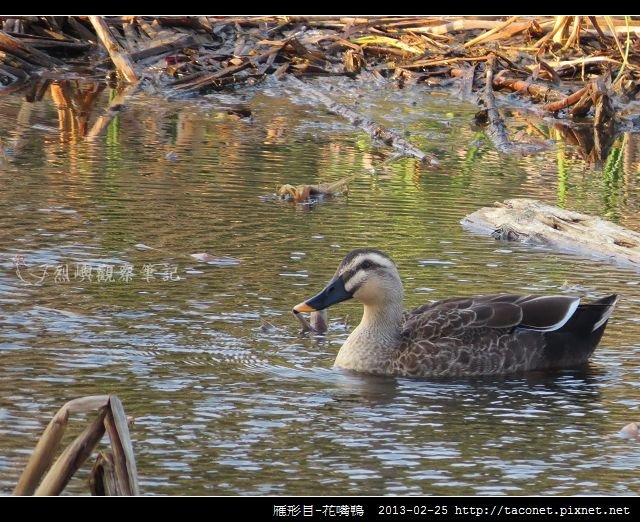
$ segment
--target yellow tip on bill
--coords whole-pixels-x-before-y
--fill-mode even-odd
[[[317,311],[312,307],[303,302],[297,305],[293,308],[294,313],[307,312],[312,312]]]

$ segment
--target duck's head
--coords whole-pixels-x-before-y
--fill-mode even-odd
[[[356,249],[347,254],[340,264],[333,278],[320,293],[304,302],[297,305],[293,308],[294,313],[315,311],[322,310],[343,301],[354,298],[366,305],[381,305],[390,299],[402,302],[402,285],[396,265],[386,254],[374,249]]]

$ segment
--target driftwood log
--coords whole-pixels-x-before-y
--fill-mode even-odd
[[[531,199],[509,199],[502,203],[496,202],[494,207],[484,207],[465,217],[461,223],[470,230],[493,235],[497,239],[528,242],[547,246],[571,253],[590,256],[625,266],[630,266],[640,270],[640,233],[632,231],[598,217],[563,209]]]

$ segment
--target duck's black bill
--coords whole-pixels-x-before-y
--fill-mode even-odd
[[[354,296],[345,289],[344,282],[341,277],[337,277],[330,282],[320,293],[308,300],[295,306],[292,310],[296,313],[303,312],[312,312],[322,310],[340,302],[347,300]]]

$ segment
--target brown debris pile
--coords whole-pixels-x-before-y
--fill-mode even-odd
[[[269,74],[355,75],[364,70],[395,78],[400,82],[418,82],[462,74],[464,66],[486,62],[493,53],[506,76],[494,78],[495,87],[519,90],[537,99],[565,98],[562,91],[551,88],[567,80],[586,80],[610,71],[627,73],[620,90],[634,96],[638,89],[637,81],[640,50],[636,31],[640,31],[640,22],[626,17],[592,17],[578,16],[536,17],[514,16],[505,21],[495,17],[480,19],[476,17],[375,17],[360,18],[331,16],[305,17],[150,17],[130,16],[96,17],[0,17],[0,69],[5,87],[41,69],[53,70],[63,65],[111,68],[109,61],[94,60],[100,44],[106,45],[115,63],[114,54],[131,63],[137,74],[127,71],[125,63],[116,63],[117,71],[130,82],[140,78],[140,68],[161,57],[176,89],[196,91],[246,83]]]
[[[51,79],[111,76],[114,80],[136,84],[143,79],[170,94],[194,94],[256,84],[267,77],[354,76],[391,79],[400,87],[418,83],[446,86],[457,85],[462,97],[479,97],[482,111],[477,120],[489,126],[488,132],[498,150],[523,152],[523,147],[510,141],[496,107],[494,91],[514,92],[537,111],[552,115],[560,113],[580,120],[588,117],[599,136],[617,120],[630,116],[626,105],[640,91],[640,21],[636,17],[610,16],[414,17],[266,16],[225,17],[68,16],[28,17],[0,17],[0,94],[31,88]],[[374,128],[367,122],[359,125],[405,153],[426,160],[395,136],[387,136],[386,129]],[[331,108],[332,101],[313,91],[312,96]],[[360,120],[360,115],[347,115],[350,119]]]

